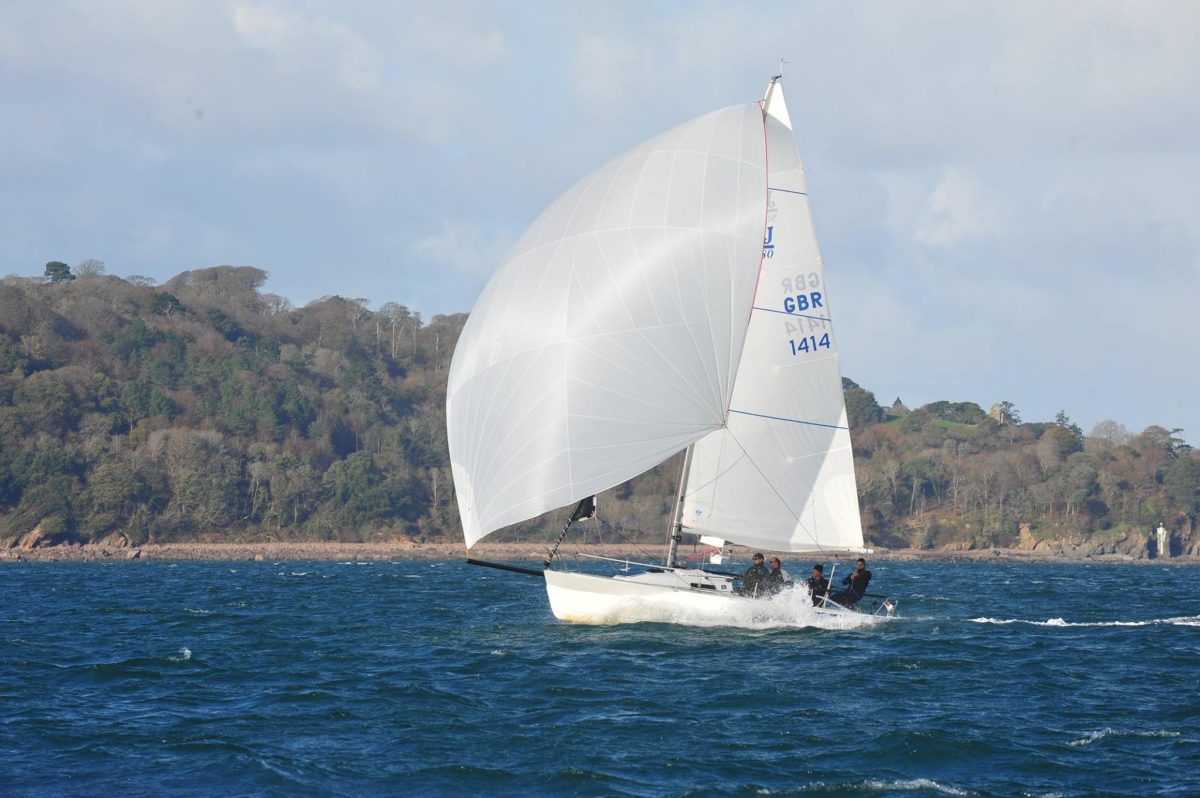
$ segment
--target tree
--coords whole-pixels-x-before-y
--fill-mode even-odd
[[[1021,421],[1020,413],[1014,404],[1009,401],[1001,401],[995,407],[999,417],[997,420],[1002,424],[1008,424],[1019,425]]]
[[[862,388],[848,379],[843,379],[844,397],[849,423],[852,429],[860,429],[883,420],[884,412],[877,402],[873,393]]]
[[[106,268],[104,262],[96,259],[87,259],[79,263],[75,268],[75,274],[80,277],[86,277],[97,276],[105,274]]]
[[[1096,423],[1091,432],[1090,437],[1102,440],[1113,445],[1122,445],[1128,442],[1132,436],[1128,431],[1124,425],[1112,420],[1103,420]]]
[[[1163,472],[1163,484],[1170,498],[1184,513],[1195,519],[1200,513],[1200,459],[1192,458],[1181,458],[1172,462]]]
[[[944,420],[958,423],[975,425],[980,423],[987,417],[983,410],[977,404],[970,402],[959,402],[937,401],[924,406],[928,411],[937,417]]]
[[[1152,425],[1144,430],[1133,442],[1137,447],[1142,449],[1153,448],[1164,452],[1172,457],[1178,456],[1181,452],[1189,448],[1179,435],[1183,430],[1179,427],[1169,430],[1157,425]]]
[[[168,292],[164,291],[156,294],[154,300],[154,309],[155,313],[170,317],[175,314],[183,312],[184,308],[181,302],[173,295]]]
[[[1068,432],[1079,447],[1082,447],[1083,436],[1082,429],[1069,418],[1062,409],[1056,415],[1054,424]]]
[[[50,279],[51,283],[57,283],[73,281],[75,277],[71,272],[70,267],[66,263],[58,261],[52,261],[46,263],[44,275]]]

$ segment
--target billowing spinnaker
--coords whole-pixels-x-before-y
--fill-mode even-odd
[[[688,532],[712,532],[739,544],[780,551],[862,547],[863,543],[850,438],[842,391],[838,353],[830,312],[830,299],[812,225],[803,170],[783,105],[775,112],[768,103],[769,202],[762,269],[726,426],[697,442],[691,458],[682,521]],[[767,95],[781,104],[781,92]]]
[[[529,228],[486,286],[460,337],[448,378],[447,421],[450,455],[465,540],[469,547],[490,532],[606,489],[650,468],[723,423],[745,334],[760,260],[766,200],[764,117],[756,104],[723,109],[680,126],[616,158],[563,195]]]

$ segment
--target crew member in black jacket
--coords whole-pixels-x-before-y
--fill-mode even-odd
[[[856,562],[856,569],[841,580],[843,585],[848,585],[847,589],[839,591],[831,599],[847,607],[853,607],[859,602],[866,592],[873,573],[866,568],[865,559],[859,558]]]
[[[829,587],[829,580],[823,576],[823,564],[818,563],[813,565],[812,571],[812,575],[807,582],[812,598],[812,602],[814,606],[821,606],[822,602],[822,597],[828,593]]]
[[[770,574],[764,564],[764,555],[756,552],[752,557],[752,564],[742,576],[742,583],[741,594],[750,597],[756,597],[767,594],[767,580]]]

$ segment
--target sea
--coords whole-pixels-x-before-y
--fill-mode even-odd
[[[579,626],[553,620],[541,579],[450,562],[125,562],[113,563],[11,563],[0,565],[0,796],[905,796],[1198,796],[1200,788],[1200,568],[1166,565],[874,562],[872,587],[900,602],[895,619],[829,627],[801,609],[703,622]],[[812,563],[788,562],[792,574],[806,574]]]

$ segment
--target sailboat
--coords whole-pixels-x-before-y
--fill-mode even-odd
[[[552,612],[560,620],[587,623],[674,619],[682,613],[723,613],[733,604],[761,601],[739,595],[733,575],[678,565],[678,546],[685,533],[777,552],[861,552],[863,537],[829,291],[811,222],[808,193],[779,76],[775,76],[761,101],[717,110],[676,127],[611,160],[564,193],[527,229],[487,284],[463,328],[448,376],[447,421],[451,466],[467,550],[495,530],[592,497],[686,451],[664,561],[608,575],[571,567],[555,553],[541,571],[515,568],[543,576]],[[849,611],[831,602],[818,610],[836,614]]]

